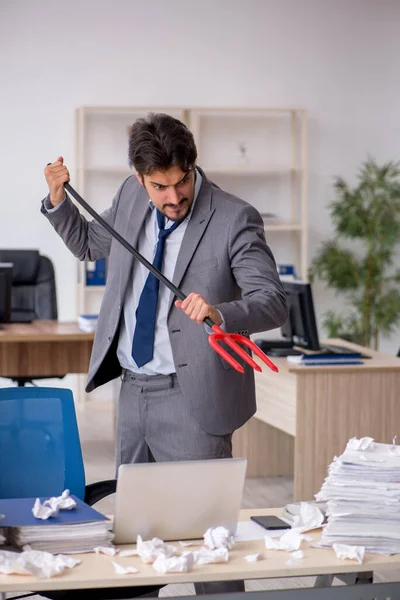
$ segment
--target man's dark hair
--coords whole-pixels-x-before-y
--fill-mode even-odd
[[[140,175],[150,175],[154,170],[165,171],[174,166],[179,166],[183,172],[188,172],[195,166],[197,151],[193,135],[183,123],[169,115],[161,113],[149,113],[146,117],[137,119],[132,126],[129,141],[129,162]]]

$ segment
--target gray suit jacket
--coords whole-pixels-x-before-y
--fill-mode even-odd
[[[214,186],[203,173],[203,181],[181,245],[172,282],[185,293],[197,292],[222,312],[228,332],[246,332],[250,334],[282,326],[287,317],[286,296],[279,280],[273,255],[265,241],[262,219],[254,207]],[[172,292],[168,320],[170,341],[180,387],[195,417],[207,432],[218,435],[230,433],[245,423],[256,411],[254,371],[247,365],[244,376],[235,371],[210,348],[205,328],[194,322],[174,306]],[[99,316],[88,376],[87,392],[120,375],[121,371],[116,354],[123,301],[131,273],[133,257],[95,221],[88,222],[80,213],[74,203],[68,199],[58,210],[50,214],[42,210],[67,246],[78,259],[92,261],[109,255],[107,283]],[[149,207],[148,195],[135,176],[131,176],[120,187],[111,207],[101,215],[135,247]]]

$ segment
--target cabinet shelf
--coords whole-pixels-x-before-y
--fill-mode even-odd
[[[90,167],[78,168],[78,171],[89,173],[100,174],[107,174],[124,175],[128,176],[134,174],[135,172],[134,170],[129,168],[128,166],[124,167],[118,166],[96,166]]]
[[[104,293],[105,289],[105,286],[103,285],[83,285],[82,287],[86,292],[95,293],[100,293],[98,292]]]
[[[286,176],[298,173],[300,172],[296,169],[282,167],[272,168],[267,167],[235,166],[226,166],[228,167],[220,166],[216,167],[199,164],[206,174],[210,176],[216,175],[237,176],[258,176],[262,177],[279,176]],[[102,174],[130,175],[135,174],[135,170],[128,167],[114,166],[86,166],[88,167],[78,168],[78,171],[82,171],[88,173]]]
[[[295,232],[295,231],[299,232],[303,232],[303,226],[299,223],[291,222],[287,222],[282,220],[268,219],[264,219],[264,230],[271,232],[275,231],[278,232]]]
[[[200,164],[200,165],[204,170],[207,175],[246,176],[268,177],[281,176],[286,176],[297,173],[299,170],[282,167],[273,168],[267,167],[254,167],[243,165],[245,166],[223,167],[208,167]]]

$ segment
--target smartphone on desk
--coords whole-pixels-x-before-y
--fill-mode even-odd
[[[258,524],[268,530],[273,530],[290,529],[292,526],[275,516],[251,516],[250,518]]]

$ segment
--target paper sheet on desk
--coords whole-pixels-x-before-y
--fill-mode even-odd
[[[235,541],[239,542],[257,540],[264,540],[265,536],[274,537],[279,537],[285,533],[288,529],[272,530],[267,530],[253,521],[250,520],[246,521],[238,521],[237,528],[235,536]]]

